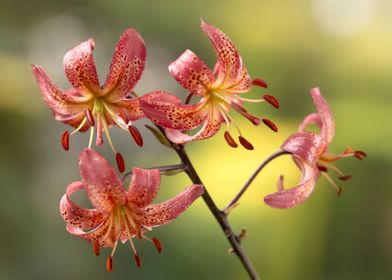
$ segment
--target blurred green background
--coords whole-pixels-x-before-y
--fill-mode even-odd
[[[324,178],[320,179],[312,196],[305,204],[297,208],[283,211],[269,208],[261,201],[265,195],[274,191],[278,175],[284,172],[287,185],[295,185],[300,175],[289,157],[278,159],[265,169],[230,217],[234,229],[248,228],[248,236],[242,243],[263,279],[392,279],[392,189],[391,168],[392,112],[392,2],[388,0],[304,0],[294,1],[238,0],[216,1],[136,1],[122,0],[18,1],[0,0],[0,171],[1,185],[0,208],[0,279],[248,279],[237,258],[227,253],[229,245],[202,200],[197,201],[188,211],[173,223],[156,229],[148,235],[158,237],[164,245],[164,251],[160,256],[149,242],[135,242],[145,265],[137,270],[128,244],[119,247],[114,260],[114,270],[110,275],[105,268],[106,257],[110,250],[103,250],[99,259],[94,256],[90,244],[67,233],[58,209],[59,201],[68,183],[78,180],[77,155],[88,143],[88,135],[81,134],[71,138],[71,150],[65,154],[60,145],[60,137],[65,125],[56,122],[42,99],[30,67],[31,63],[43,65],[55,82],[65,89],[69,87],[62,68],[63,55],[71,48],[90,37],[96,39],[95,58],[102,84],[106,76],[113,50],[120,35],[128,27],[135,27],[145,39],[148,54],[146,69],[136,88],[139,94],[159,89],[185,96],[185,92],[169,75],[166,66],[187,48],[192,49],[212,67],[216,60],[210,43],[199,27],[200,18],[220,28],[235,42],[251,75],[265,79],[270,86],[267,92],[256,88],[246,97],[256,97],[268,92],[281,100],[281,109],[277,111],[266,104],[247,107],[257,115],[273,119],[279,126],[279,133],[275,134],[263,126],[255,127],[237,117],[245,136],[256,146],[254,151],[228,148],[221,134],[212,139],[188,145],[188,151],[207,187],[220,207],[226,204],[262,160],[277,149],[287,136],[295,131],[305,115],[315,110],[309,95],[309,89],[318,85],[330,104],[336,121],[336,135],[330,150],[338,153],[348,145],[367,152],[369,157],[362,162],[350,158],[339,162],[338,167],[354,177],[344,184],[344,194],[338,199]],[[178,159],[172,151],[158,145],[140,120],[137,124],[145,138],[144,148],[138,148],[127,134],[112,128],[115,144],[126,158],[127,166],[146,167],[177,163]],[[184,175],[165,178],[157,201],[162,201],[179,192],[191,182]],[[113,162],[113,155],[108,146],[97,149]]]

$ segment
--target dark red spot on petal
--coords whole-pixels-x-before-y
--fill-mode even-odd
[[[61,143],[64,150],[67,151],[69,150],[69,136],[70,136],[68,131],[64,131],[64,133],[62,135]]]
[[[91,127],[94,127],[95,126],[95,122],[94,118],[90,109],[86,110],[85,114],[87,121]]]
[[[252,85],[258,86],[264,88],[268,88],[268,87],[267,83],[264,80],[257,78],[252,81]]]
[[[280,106],[279,102],[274,96],[270,95],[265,95],[264,94],[263,99],[269,103],[274,107],[278,109]]]
[[[116,154],[116,161],[119,172],[121,172],[121,173],[125,171],[125,162],[123,157],[118,151]]]
[[[267,119],[263,118],[265,119],[262,119],[263,123],[271,129],[272,131],[277,132],[278,132],[278,129],[276,125],[271,120]]]
[[[141,147],[142,145],[143,147],[143,139],[140,132],[139,131],[135,126],[131,125],[129,125],[128,128],[129,132],[133,138],[136,144]]]
[[[152,238],[153,243],[159,254],[160,253],[161,253],[163,248],[159,240],[155,238]]]
[[[139,267],[139,269],[142,265],[141,259],[138,253],[135,253],[134,256],[137,267]]]
[[[112,272],[112,267],[113,269],[112,264],[112,258],[110,254],[107,259],[106,266],[108,272]]]
[[[354,151],[354,155],[357,159],[362,160],[367,157],[367,154],[365,152],[361,151]]]
[[[352,178],[352,175],[347,174],[349,175],[344,175],[339,177],[340,180],[344,181],[348,180]]]
[[[252,144],[247,140],[244,137],[240,136],[239,137],[239,141],[244,148],[248,150],[253,150],[254,148]]]
[[[238,147],[238,144],[237,144],[227,130],[226,132],[225,130],[224,137],[229,146],[233,147],[234,148]]]

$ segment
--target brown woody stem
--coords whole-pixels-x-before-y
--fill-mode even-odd
[[[232,247],[233,252],[237,255],[248,274],[251,280],[260,280],[260,278],[240,243],[240,239],[238,237],[233,231],[225,213],[218,208],[208,192],[207,189],[203,183],[193,165],[186,152],[184,145],[173,144],[168,138],[168,140],[172,145],[173,150],[175,150],[182,162],[185,168],[185,171],[191,180],[195,184],[202,184],[204,187],[204,192],[202,197],[207,206],[217,221],[225,235]],[[163,129],[158,126],[162,134],[166,136]]]

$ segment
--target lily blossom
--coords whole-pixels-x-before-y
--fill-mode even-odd
[[[322,174],[337,191],[338,197],[342,191],[342,187],[337,185],[328,173],[328,169],[338,173],[338,178],[343,181],[350,179],[352,175],[346,175],[335,166],[332,163],[340,159],[353,156],[361,160],[366,157],[366,153],[362,151],[355,151],[348,147],[342,154],[335,154],[329,153],[328,148],[334,136],[334,132],[335,126],[332,114],[326,101],[322,96],[318,88],[312,88],[311,93],[312,98],[318,112],[306,116],[299,128],[298,132],[291,135],[281,146],[282,150],[286,151],[292,154],[293,159],[301,171],[302,176],[298,186],[285,190],[283,186],[283,175],[278,179],[278,191],[265,197],[264,200],[267,205],[277,208],[290,208],[302,204],[310,195],[313,191],[318,178]],[[318,134],[304,130],[311,124],[316,124],[322,131]]]
[[[177,97],[163,91],[155,91],[142,97],[140,101],[143,112],[155,123],[166,128],[166,134],[173,143],[182,143],[209,138],[218,132],[222,123],[226,123],[225,139],[230,146],[237,148],[237,144],[231,136],[229,132],[232,123],[239,133],[239,141],[246,149],[253,149],[252,145],[243,137],[241,132],[229,114],[230,110],[233,109],[249,120],[255,125],[259,125],[262,121],[248,112],[243,105],[244,102],[261,102],[266,101],[275,107],[279,108],[279,103],[272,95],[266,95],[262,98],[255,100],[241,97],[240,94],[247,92],[254,86],[267,88],[267,84],[262,79],[251,79],[234,44],[224,33],[215,27],[202,21],[200,26],[210,40],[215,50],[218,60],[213,71],[209,69],[205,62],[190,50],[186,50],[182,55],[169,65],[169,70],[172,75],[189,93],[185,104]],[[200,130],[192,136],[181,132],[183,130],[191,130],[201,126]],[[264,123],[276,132],[277,128],[273,122],[267,119],[263,119]],[[195,104],[188,104],[194,94],[201,99]]]
[[[117,153],[111,140],[108,128],[114,124],[129,132],[140,147],[144,144],[140,133],[131,122],[144,117],[139,104],[139,98],[132,98],[132,90],[141,76],[145,66],[146,52],[144,41],[137,31],[133,29],[128,29],[121,35],[113,55],[109,71],[104,86],[100,86],[92,52],[95,45],[94,40],[90,39],[80,44],[67,52],[64,57],[64,68],[66,76],[73,87],[64,91],[53,82],[42,67],[37,65],[32,65],[32,69],[46,103],[52,109],[55,119],[76,128],[70,133],[65,131],[62,137],[62,145],[65,150],[69,150],[69,137],[79,131],[84,132],[90,129],[90,136],[89,147],[91,147],[94,135],[94,126],[96,131],[96,145],[103,144],[102,132],[105,132],[108,141],[116,157],[120,167],[123,162],[121,154]]]
[[[197,198],[203,194],[204,188],[200,185],[193,185],[187,188],[175,197],[158,204],[151,204],[158,192],[160,183],[160,173],[158,169],[147,170],[138,168],[132,169],[132,177],[127,191],[112,167],[103,156],[91,149],[86,149],[80,154],[79,161],[80,174],[82,181],[72,183],[67,187],[66,192],[60,203],[60,212],[67,225],[68,232],[92,243],[94,252],[98,257],[101,247],[111,247],[112,251],[107,260],[107,270],[112,271],[112,260],[119,241],[123,243],[129,241],[137,266],[141,268],[141,259],[133,242],[133,238],[145,239],[153,243],[159,253],[162,249],[160,241],[155,238],[149,238],[144,233],[155,227],[171,222],[187,209]],[[84,190],[95,209],[83,209],[70,199],[72,194],[80,190]]]

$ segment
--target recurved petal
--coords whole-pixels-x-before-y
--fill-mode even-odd
[[[183,191],[175,197],[164,202],[158,204],[146,206],[143,210],[144,214],[141,218],[141,222],[144,226],[149,227],[159,226],[170,222],[176,218],[181,214],[199,197],[203,194],[204,190],[203,185],[192,185]]]
[[[321,131],[322,136],[325,138],[328,144],[332,141],[334,134],[335,126],[333,117],[328,104],[321,94],[319,88],[312,88],[311,91],[311,96],[320,116],[322,124]]]
[[[80,112],[75,114],[70,115],[66,115],[60,114],[55,112],[54,115],[55,119],[71,126],[75,128],[77,128],[81,125],[85,118],[85,112],[83,111]],[[90,128],[90,124],[86,121],[85,122],[81,128],[79,130],[80,132],[84,132],[88,130]]]
[[[264,198],[264,202],[268,205],[275,208],[281,208],[281,209],[294,207],[299,205],[303,203],[309,197],[313,190],[320,173],[315,167],[307,164],[301,159],[299,159],[296,161],[300,168],[302,173],[302,178],[300,182],[297,186],[287,190],[283,190],[283,180],[281,177],[278,182],[278,191],[269,195]]]
[[[100,211],[104,213],[109,213],[115,205],[125,205],[126,201],[126,192],[119,178],[112,167],[106,159],[94,150],[90,149],[86,149],[79,155],[79,164],[80,172],[87,195],[92,204]]]
[[[190,135],[183,133],[179,130],[167,128],[165,131],[166,135],[171,142],[180,144],[192,141],[205,139],[211,137],[216,134],[219,130],[222,122],[223,122],[222,118],[219,116],[216,117],[210,116],[205,122],[201,128],[196,134],[192,135]]]
[[[155,123],[164,127],[176,129],[187,130],[192,129],[200,125],[208,117],[208,111],[203,109],[205,103],[203,99],[195,105],[188,105],[182,104],[180,99],[175,96],[165,92],[159,91],[155,91],[141,97],[140,102],[141,107],[146,116],[151,119]]]
[[[95,209],[87,209],[79,207],[76,203],[71,200],[71,195],[75,192],[79,190],[83,189],[83,182],[74,182],[67,186],[65,195],[62,198],[60,202],[60,212],[65,222],[75,227],[83,229],[95,228],[103,222],[106,217],[105,215]]]
[[[129,99],[124,99],[117,102],[112,105],[124,110],[122,110],[126,115],[127,119],[132,121],[137,120],[144,117],[145,116],[140,105],[140,97]]]
[[[93,39],[89,39],[70,50],[66,53],[64,57],[63,62],[65,73],[68,79],[75,89],[77,89],[81,94],[88,95],[92,93],[98,93],[100,89],[97,72],[94,61],[92,52],[94,49],[95,44]]]
[[[320,129],[322,128],[322,124],[321,120],[320,115],[319,113],[312,113],[308,115],[307,115],[304,119],[300,125],[299,129],[297,130],[300,132],[304,132],[309,125],[316,124]]]
[[[99,226],[87,232],[77,227],[75,227],[69,224],[67,224],[66,228],[69,233],[75,236],[82,238],[91,243],[95,243],[96,242],[101,247],[110,247],[114,246],[114,243],[110,235],[109,230],[109,224],[106,222]]]
[[[300,158],[308,164],[311,165],[315,165],[317,160],[327,147],[327,143],[325,142],[324,138],[314,133],[308,132],[298,132],[289,136],[286,140],[281,147],[283,150],[287,151]]]
[[[142,75],[145,66],[146,56],[146,50],[144,41],[138,32],[134,29],[127,29],[121,36],[118,42],[112,58],[112,60],[108,75],[104,87],[104,92],[109,93],[108,99],[112,102],[127,97]]]
[[[157,169],[152,169],[148,170],[139,168],[133,168],[132,172],[132,176],[129,188],[127,195],[128,198],[128,202],[136,204],[139,207],[143,207],[152,203],[152,202],[156,196],[159,189],[160,183],[160,171]]]
[[[78,95],[76,91],[72,90],[69,90],[65,92],[56,85],[49,77],[45,71],[41,66],[36,65],[32,65],[32,70],[34,75],[41,90],[42,95],[44,100],[47,104],[55,113],[66,114],[72,114],[77,113],[86,108],[86,99],[83,97]]]
[[[203,97],[208,89],[208,86],[214,81],[214,77],[207,65],[195,54],[191,50],[186,50],[182,55],[169,65],[169,70],[173,77],[187,90],[192,93]]]
[[[229,38],[221,31],[215,27],[206,23],[202,20],[201,25],[202,30],[206,33],[213,45],[220,65],[219,70],[218,80],[222,82],[226,83],[226,81],[233,83],[237,83],[243,68],[242,62],[239,54],[235,46]]]

